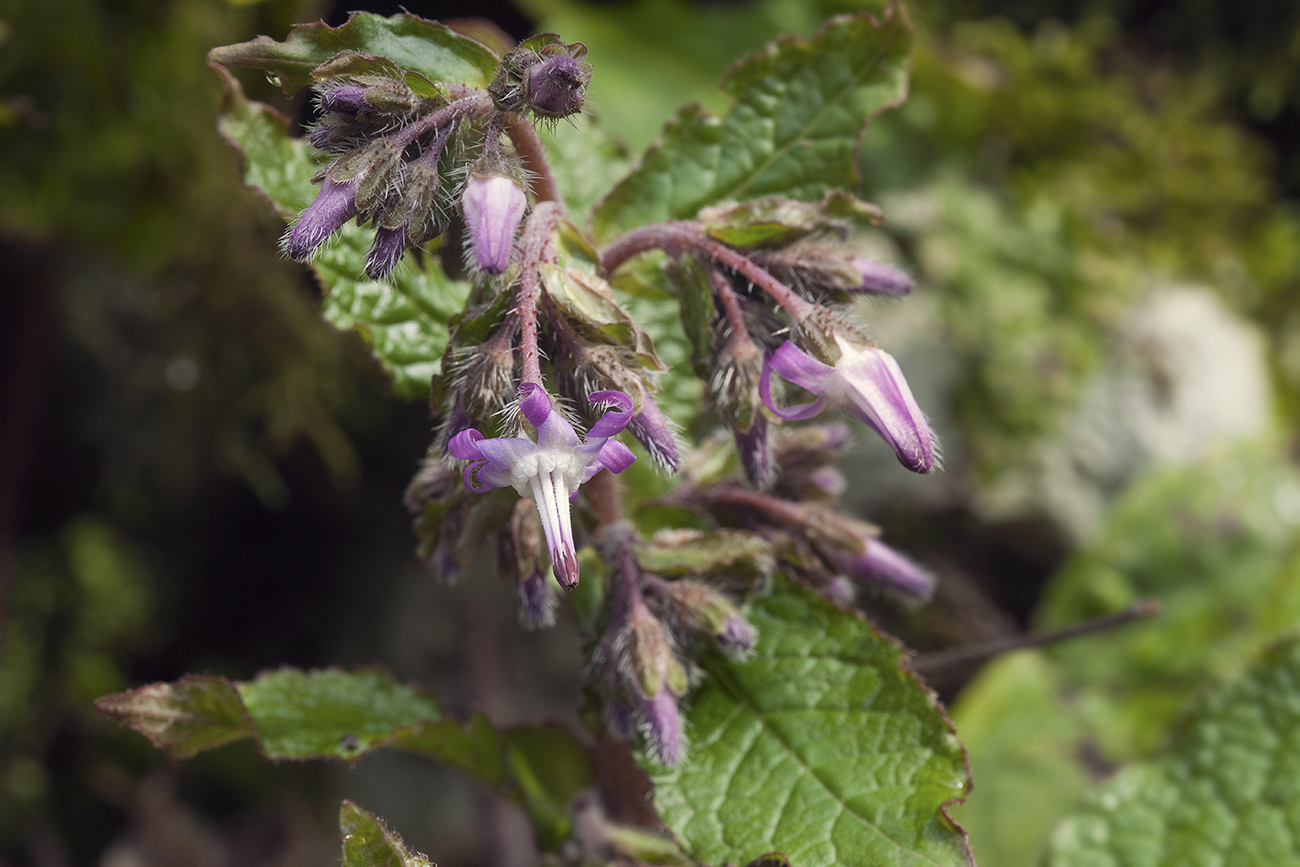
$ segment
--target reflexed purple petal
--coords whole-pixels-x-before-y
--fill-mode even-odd
[[[597,455],[595,463],[615,474],[619,474],[633,464],[636,458],[631,451],[621,441],[610,439],[605,442]]]
[[[684,758],[685,750],[682,735],[680,717],[675,697],[670,689],[662,688],[653,698],[639,698],[639,709],[645,722],[647,740],[651,749],[660,762],[666,765],[675,765]]]
[[[502,274],[509,265],[513,250],[514,240],[527,206],[526,195],[515,182],[503,176],[472,177],[462,197],[462,207],[476,264],[483,270],[492,274]]]
[[[826,404],[825,398],[819,397],[810,403],[789,407],[783,409],[777,406],[771,392],[771,376],[774,368],[771,363],[772,355],[769,351],[765,358],[763,369],[760,376],[759,389],[760,397],[766,407],[782,419],[789,421],[799,421],[811,418],[823,411]]]
[[[910,293],[914,284],[910,276],[896,268],[860,257],[854,257],[851,262],[862,276],[862,283],[851,291],[869,294],[876,294],[894,297],[901,297]]]
[[[615,408],[605,413],[588,432],[587,440],[602,439],[616,435],[626,428],[632,417],[633,401],[628,395],[619,391],[610,390],[591,393],[588,397],[589,404],[598,405],[611,405]]]
[[[484,439],[483,435],[475,429],[469,429],[452,436],[448,443],[448,452],[454,458],[461,460],[472,460],[481,459],[482,455],[478,448],[477,444]]]
[[[519,386],[519,392],[521,396],[520,409],[526,419],[538,432],[537,445],[542,449],[565,448],[576,448],[580,441],[571,424],[554,408],[552,400],[543,387],[535,383],[524,383]]]
[[[367,257],[365,271],[371,279],[380,280],[387,276],[396,268],[409,243],[409,229],[406,225],[395,229],[379,228]]]
[[[828,381],[835,374],[835,368],[821,362],[801,350],[792,341],[786,341],[764,361],[769,361],[774,371],[784,378],[812,393],[819,394],[823,392]]]
[[[306,260],[350,219],[357,216],[356,198],[357,180],[340,185],[326,176],[314,201],[298,218],[287,236],[284,249],[287,255],[296,260]]]
[[[653,461],[670,473],[675,473],[680,465],[680,455],[674,425],[649,396],[644,395],[641,411],[634,414],[627,425],[627,430],[647,449]]]
[[[733,428],[733,435],[739,457],[748,480],[756,489],[767,490],[775,481],[777,468],[774,459],[769,434],[769,427],[766,417],[759,413],[755,413],[749,432]]]

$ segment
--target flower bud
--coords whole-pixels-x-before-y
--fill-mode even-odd
[[[521,604],[520,617],[525,628],[536,629],[552,626],[555,620],[555,601],[546,572],[542,567],[541,552],[543,537],[543,528],[534,501],[529,498],[521,498],[515,503],[510,519],[498,534],[499,563],[504,576],[516,582]]]
[[[337,112],[354,115],[371,111],[372,107],[366,100],[366,87],[360,84],[344,83],[345,84],[323,88],[319,96],[319,106],[324,111]]]
[[[771,446],[767,417],[755,412],[749,430],[742,430],[738,427],[733,427],[733,435],[738,455],[747,480],[758,490],[768,490],[776,479],[778,470]]]
[[[905,556],[876,539],[872,539],[867,542],[864,553],[855,555],[838,549],[826,549],[827,558],[834,567],[857,581],[894,589],[911,596],[927,599],[933,594],[935,580],[931,574]]]
[[[659,761],[668,766],[677,764],[684,758],[685,752],[680,716],[675,695],[670,690],[664,689],[650,697],[639,697],[638,708],[644,721],[646,739],[651,750]]]
[[[515,237],[527,206],[527,199],[522,189],[511,179],[501,176],[474,176],[467,186],[462,198],[462,206],[476,265],[489,274],[501,274],[507,269],[512,255]]]
[[[862,282],[850,292],[882,295],[892,297],[900,297],[908,295],[914,286],[910,276],[895,268],[860,257],[853,257],[851,261],[861,276]]]
[[[538,116],[555,119],[563,118],[579,111],[582,107],[591,71],[590,65],[567,54],[560,54],[546,58],[534,66],[528,71],[527,104]]]
[[[381,227],[377,231],[366,261],[366,275],[372,279],[377,280],[385,278],[395,269],[408,245],[408,228],[404,226],[393,229]]]
[[[663,613],[668,620],[675,621],[679,630],[707,637],[730,655],[739,657],[751,650],[757,638],[757,631],[745,621],[738,608],[727,596],[710,586],[699,581],[684,579],[672,581],[650,578],[647,583],[663,607]]]
[[[312,204],[300,215],[287,235],[284,244],[286,254],[296,260],[306,260],[349,220],[358,215],[356,200],[357,182],[337,183],[328,177],[324,177],[321,188]]]
[[[626,429],[645,447],[656,464],[670,473],[676,473],[681,461],[675,425],[659,408],[644,388],[641,395],[641,407],[634,414]]]

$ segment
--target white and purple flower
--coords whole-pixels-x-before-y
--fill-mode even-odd
[[[877,347],[858,344],[837,335],[834,339],[842,354],[833,367],[819,361],[788,341],[766,357],[760,383],[760,395],[767,408],[786,421],[808,419],[821,412],[829,402],[838,404],[848,413],[868,425],[890,445],[903,465],[914,472],[927,473],[935,467],[935,449],[928,423],[913,397],[899,366],[892,356]],[[777,407],[770,392],[772,372],[819,396],[810,403],[784,408]]]
[[[569,508],[579,486],[603,469],[619,474],[636,460],[628,448],[613,438],[629,424],[633,409],[633,399],[619,391],[599,391],[588,396],[592,404],[613,406],[588,432],[581,441],[571,424],[554,407],[550,395],[537,383],[525,383],[519,386],[521,414],[537,431],[537,442],[524,437],[485,438],[475,429],[464,430],[451,439],[447,449],[454,458],[472,461],[463,474],[466,486],[479,494],[492,488],[509,486],[536,503],[547,540],[556,579],[566,590],[577,586],[579,575]]]

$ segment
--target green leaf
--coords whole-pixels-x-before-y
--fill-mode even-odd
[[[784,37],[734,66],[721,86],[736,102],[724,120],[709,114],[698,106],[686,106],[667,124],[660,139],[645,153],[640,164],[596,208],[592,222],[596,236],[604,241],[635,225],[693,217],[702,207],[725,199],[743,200],[776,194],[812,202],[834,187],[854,187],[857,144],[865,124],[881,111],[900,104],[906,96],[912,29],[905,12],[895,4],[880,19],[864,14],[832,18],[812,40]]]
[[[691,856],[706,863],[744,863],[778,849],[799,867],[838,865],[950,865],[972,863],[963,831],[944,815],[944,805],[962,797],[970,785],[963,750],[934,697],[904,665],[904,651],[857,616],[829,604],[807,590],[781,577],[771,595],[756,600],[748,615],[761,636],[752,660],[731,664],[715,656],[703,662],[708,678],[691,698],[687,729],[693,739],[685,761],[676,768],[652,767],[657,811]]]
[[[589,753],[568,731],[555,725],[539,724],[513,728],[506,732],[507,758],[511,776],[525,805],[534,819],[543,848],[551,850],[571,835],[570,803],[578,793],[590,788],[594,782],[594,771]]]
[[[427,398],[431,378],[441,371],[441,359],[447,343],[447,320],[462,309],[470,288],[468,283],[449,279],[436,255],[408,256],[387,281],[373,281],[363,277],[365,260],[374,232],[349,222],[311,263],[325,291],[322,314],[338,329],[357,329],[370,345],[375,356],[392,377],[394,390],[401,396],[416,399]],[[227,100],[220,124],[221,133],[245,155],[245,183],[263,192],[283,216],[295,215],[313,201],[317,189],[310,181],[319,169],[306,142],[287,136],[287,122],[266,105],[246,100],[237,81],[228,78]]]
[[[254,727],[233,684],[223,678],[203,675],[189,675],[173,683],[156,683],[125,692],[96,699],[94,704],[97,709],[138,731],[173,759],[184,759],[203,751],[255,735]]]
[[[298,759],[322,757],[352,759],[384,743],[396,727],[426,720],[436,720],[442,715],[433,697],[396,682],[382,671],[302,670],[285,668],[262,674],[253,681],[238,684],[239,693],[256,726],[262,752],[271,759]]]
[[[379,818],[347,800],[341,803],[339,824],[343,840],[342,867],[430,867],[430,863],[426,856],[408,851],[400,837],[388,829]]]
[[[369,13],[353,13],[345,24],[333,29],[320,22],[296,26],[282,43],[263,35],[249,42],[215,48],[209,54],[210,61],[223,66],[253,68],[268,72],[289,95],[314,82],[312,72],[340,52],[353,51],[384,57],[403,68],[420,74],[432,81],[456,83],[482,88],[492,81],[498,62],[496,54],[480,43],[455,32],[444,25],[404,13],[386,18]]]
[[[1049,865],[1056,867],[1155,864],[1275,865],[1300,863],[1300,639],[1293,637],[1267,652],[1260,663],[1210,696],[1192,715],[1167,754],[1156,762],[1130,767],[1092,793],[1080,810],[1061,824],[1053,836]]]

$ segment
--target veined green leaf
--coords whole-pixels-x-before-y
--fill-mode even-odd
[[[1211,695],[1193,714],[1167,754],[1155,762],[1130,767],[1092,793],[1080,810],[1062,823],[1053,836],[1049,864],[1055,867],[1106,865],[1275,865],[1300,863],[1300,639],[1292,638],[1269,650],[1258,664]]]
[[[658,812],[692,857],[707,863],[746,863],[765,853],[781,851],[798,867],[841,865],[955,865],[972,863],[964,834],[944,813],[944,805],[962,797],[970,784],[963,751],[934,697],[902,664],[904,651],[858,616],[835,607],[782,577],[771,595],[757,599],[748,615],[762,636],[751,660],[732,664],[714,656],[703,664],[709,677],[690,700],[687,730],[692,739],[685,762],[674,768],[652,767]]]
[[[736,102],[726,118],[713,117],[698,106],[684,107],[645,154],[640,164],[595,209],[592,226],[602,241],[636,225],[692,217],[704,206],[723,200],[745,200],[775,194],[811,202],[832,189],[856,184],[854,164],[859,137],[866,123],[881,111],[900,104],[906,96],[912,37],[911,24],[901,6],[894,5],[880,19],[866,14],[833,17],[811,41],[792,37],[780,39],[734,66],[721,86]]]
[[[399,836],[388,829],[379,818],[346,799],[340,807],[340,831],[343,837],[342,867],[431,867],[426,855],[409,851]]]
[[[349,223],[324,247],[311,264],[325,291],[322,314],[338,329],[357,329],[370,345],[375,356],[392,377],[394,390],[403,397],[421,399],[428,396],[430,379],[441,370],[441,359],[447,343],[447,320],[464,306],[470,284],[448,278],[436,255],[408,256],[387,280],[375,281],[361,276],[374,231]],[[228,95],[219,130],[245,155],[245,183],[264,192],[281,215],[294,215],[310,204],[317,191],[310,179],[319,169],[306,142],[287,137],[287,122],[267,106],[246,99],[237,81],[228,78]]]
[[[263,35],[249,42],[215,48],[209,54],[209,60],[222,66],[252,68],[266,71],[289,95],[313,81],[312,72],[340,52],[353,51],[385,57],[404,69],[419,73],[432,81],[456,83],[483,88],[492,80],[498,61],[496,54],[481,43],[455,32],[443,24],[403,13],[386,18],[370,13],[353,13],[345,24],[333,28],[319,22],[294,27],[282,43]]]

